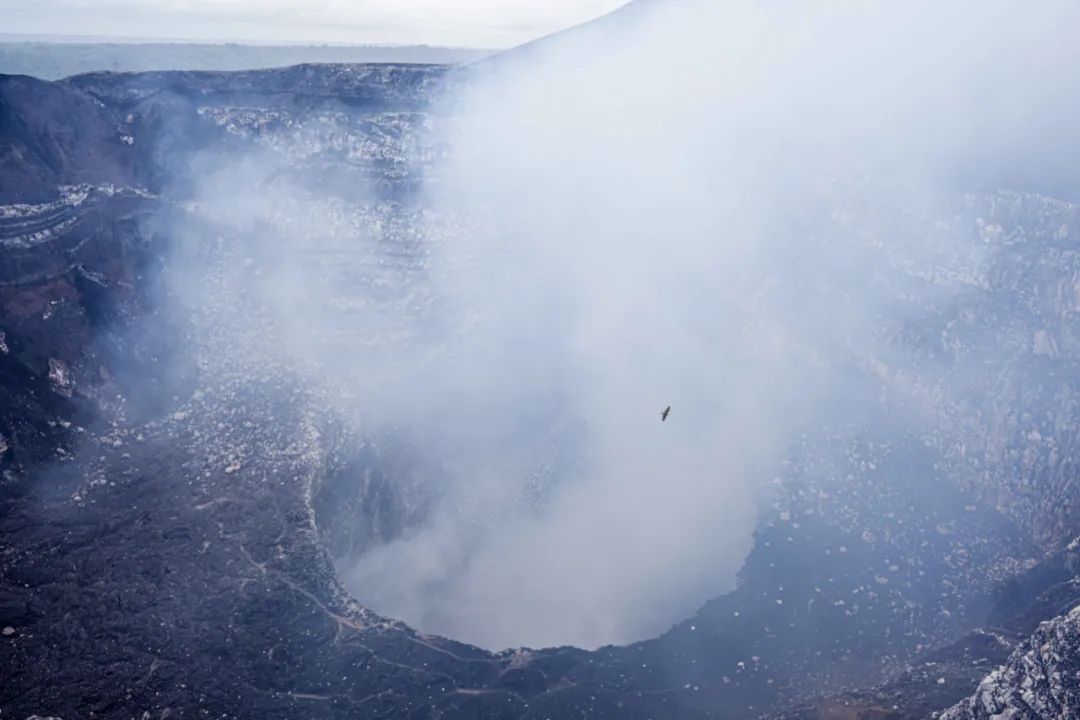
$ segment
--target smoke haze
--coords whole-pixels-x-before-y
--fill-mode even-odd
[[[423,523],[338,564],[351,591],[365,604],[423,629],[488,647],[619,644],[657,634],[733,586],[771,482],[790,442],[813,427],[877,411],[878,388],[850,379],[875,363],[905,363],[876,333],[897,300],[874,282],[873,262],[897,256],[917,268],[977,264],[979,251],[947,226],[921,234],[887,222],[891,214],[942,216],[960,191],[1005,185],[1070,194],[1078,88],[1073,31],[1080,12],[1069,2],[844,2],[823,7],[773,2],[639,2],[603,21],[453,74],[432,122],[415,138],[427,183],[408,208],[390,208],[369,189],[359,206],[345,201],[364,189],[259,184],[282,159],[270,154],[205,179],[203,212],[233,227],[273,226],[256,245],[261,271],[250,282],[265,300],[273,332],[257,340],[262,353],[289,353],[306,382],[324,389],[334,410],[355,421],[371,443],[389,433],[406,437],[425,464]],[[944,302],[948,290],[930,287],[927,302]]]

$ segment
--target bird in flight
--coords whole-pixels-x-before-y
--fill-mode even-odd
[[[670,405],[663,411],[662,416],[662,422],[665,422],[667,419],[671,410],[671,409]]]

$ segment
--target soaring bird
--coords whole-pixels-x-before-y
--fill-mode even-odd
[[[662,416],[662,422],[665,422],[667,419],[671,410],[671,409],[670,405],[663,411]]]

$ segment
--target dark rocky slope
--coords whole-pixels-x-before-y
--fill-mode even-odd
[[[1076,717],[1080,710],[1080,606],[1067,614],[1042,623],[1032,636],[1019,646],[1004,665],[986,677],[972,697],[935,716],[943,720],[990,720],[994,718],[1024,718],[1054,720]]]
[[[0,190],[5,202],[37,203],[56,199],[60,186],[87,183],[138,186],[135,150],[125,139],[129,139],[115,110],[107,108],[91,96],[63,84],[42,81],[24,76],[0,76],[0,157],[4,170],[0,178]]]

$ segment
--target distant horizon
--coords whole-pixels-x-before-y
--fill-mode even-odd
[[[0,32],[0,43],[28,43],[85,45],[108,44],[152,45],[190,45],[223,46],[233,45],[268,48],[292,48],[311,47],[344,48],[423,48],[459,50],[494,51],[507,48],[492,46],[423,43],[361,42],[343,42],[312,40],[262,40],[247,38],[223,39],[188,37],[148,36],[118,36],[94,34],[41,33],[33,32]]]
[[[78,35],[22,34],[0,33],[0,75],[25,75],[52,80],[98,71],[123,72],[148,72],[164,70],[203,71],[239,71],[309,64],[367,64],[372,63],[449,65],[471,62],[502,52],[496,49],[466,48],[424,45],[356,44],[332,43],[313,44],[297,43],[285,44],[233,41],[209,41]]]

